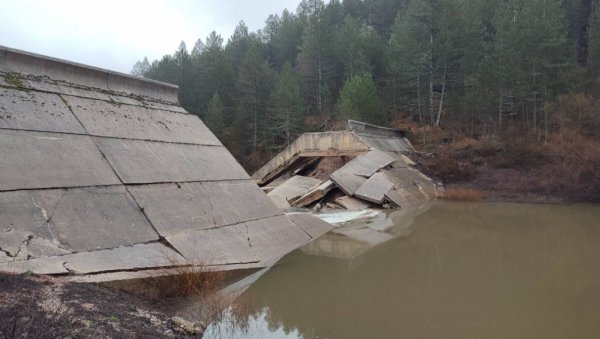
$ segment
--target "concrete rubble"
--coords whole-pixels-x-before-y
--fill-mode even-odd
[[[280,207],[323,207],[358,210],[370,207],[382,207],[407,209],[437,197],[438,185],[414,167],[415,163],[409,157],[414,150],[402,131],[350,120],[346,131],[340,131],[304,134],[251,176],[260,186],[269,187],[270,192],[268,196]]]
[[[331,226],[311,216],[287,216],[273,204],[199,118],[187,112],[178,105],[176,86],[7,48],[0,46],[0,271],[79,275],[87,282],[138,278],[180,265],[200,265],[221,270],[263,267],[296,248],[327,232]]]

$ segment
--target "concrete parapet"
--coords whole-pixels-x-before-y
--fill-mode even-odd
[[[178,86],[162,82],[136,77],[126,74],[64,60],[0,46],[0,70],[6,72],[13,72],[25,75],[42,76],[55,80],[112,92],[124,93],[128,95],[139,96],[172,103],[177,103]]]

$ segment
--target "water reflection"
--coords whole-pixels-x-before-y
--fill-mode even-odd
[[[220,336],[215,332],[206,333],[208,338],[229,337],[248,337],[260,332],[260,337],[354,338],[596,338],[600,330],[600,313],[597,309],[600,302],[600,207],[588,205],[569,206],[438,202],[429,209],[408,217],[393,214],[367,225],[353,225],[358,231],[329,234],[323,243],[311,245],[286,257],[282,264],[274,267],[249,288],[236,303],[237,313],[233,312],[223,322],[210,326],[215,329],[227,325],[230,329],[229,336]],[[372,235],[363,236],[371,231],[390,236],[376,241]]]

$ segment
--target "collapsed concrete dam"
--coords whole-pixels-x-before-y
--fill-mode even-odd
[[[371,206],[410,209],[437,197],[441,187],[416,168],[409,156],[415,151],[402,131],[350,120],[346,131],[334,131],[303,134],[274,158],[253,174],[253,179],[267,191],[269,196],[279,208],[324,206],[335,209],[364,209]]]
[[[99,280],[142,277],[176,265],[202,265],[222,270],[265,266],[330,229],[329,225],[308,215],[286,215],[269,200],[232,156],[196,115],[190,114],[178,105],[176,86],[7,48],[0,46],[0,271],[21,273],[93,275]]]

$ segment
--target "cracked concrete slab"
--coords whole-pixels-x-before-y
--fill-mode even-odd
[[[326,222],[309,214],[298,213],[296,214],[291,214],[287,216],[295,225],[299,227],[313,238],[317,238],[330,231],[332,227]]]
[[[167,241],[180,251],[180,253],[192,263],[196,265],[220,265],[255,262],[259,261],[249,243],[249,237],[246,224],[242,223],[236,225],[220,227],[220,228],[182,233],[171,237],[167,236]]]
[[[59,95],[55,94],[0,88],[0,128],[57,132],[84,134],[86,132],[62,100]]]
[[[114,185],[120,183],[118,179],[89,136],[22,131],[0,130],[0,184],[0,191],[24,189],[71,187],[101,185]]]
[[[84,274],[113,271],[128,270],[165,267],[185,264],[188,262],[174,251],[168,247],[160,243],[149,243],[111,249],[89,252],[81,252],[61,257],[67,270],[74,274]]]
[[[116,187],[73,189],[68,189],[56,206],[51,218],[51,226],[54,235],[62,243],[67,244],[69,248],[77,252],[83,252],[131,245],[158,240],[159,236],[145,217],[123,186]]]
[[[177,86],[131,76],[11,49],[0,46],[0,143],[0,271],[21,273],[119,276],[122,272],[142,274],[195,263],[221,266],[223,270],[264,265],[266,260],[273,260],[292,250],[324,230],[316,224],[301,226],[306,220],[291,222],[264,195],[244,170],[197,116],[187,112],[177,104]]]
[[[190,114],[178,114],[158,109],[104,101],[87,99],[77,97],[65,96],[66,100],[74,113],[85,128],[91,135],[100,136],[181,143],[186,143],[202,145],[220,145],[218,140],[200,119]]]
[[[130,186],[128,189],[156,229],[164,236],[174,236],[181,233],[228,225],[232,225],[249,220],[270,217],[281,213],[251,180],[235,182],[215,182]]]
[[[389,192],[394,186],[394,184],[388,180],[386,176],[380,172],[373,175],[355,192],[355,196],[364,200],[378,204],[382,203],[385,197],[385,194]]]
[[[311,240],[310,236],[300,228],[290,221],[285,215],[252,221],[247,223],[249,237],[253,252],[260,261],[269,261],[274,260],[283,255],[288,253],[290,248],[297,248],[302,245]]]
[[[123,182],[127,184],[136,184],[226,180],[248,180],[249,176],[228,151],[224,146],[207,146],[176,144],[146,141],[114,139],[96,137],[96,142],[108,160]]]
[[[69,272],[63,265],[63,261],[61,256],[57,256],[53,257],[46,257],[42,258],[18,261],[11,261],[0,263],[0,271],[4,272],[20,274],[30,272],[38,274],[68,274]]]

